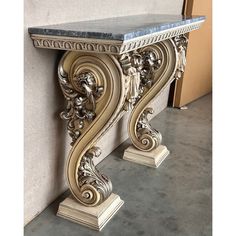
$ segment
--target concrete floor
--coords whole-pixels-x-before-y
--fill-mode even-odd
[[[106,158],[103,162],[99,164],[99,168],[111,178],[113,184],[114,192],[120,195],[125,202],[123,206],[118,212],[100,233],[74,223],[65,220],[55,215],[60,201],[68,195],[68,191],[25,227],[25,236],[92,236],[96,235],[109,236],[178,236],[210,236],[212,233],[212,176],[211,109],[211,95],[208,95],[188,105],[189,110],[183,110],[168,108],[162,112],[150,123],[161,132],[163,136],[163,144],[167,146],[171,153],[161,165],[158,169],[154,169],[128,162],[121,159],[125,148],[130,145],[130,141],[127,141],[121,145]]]

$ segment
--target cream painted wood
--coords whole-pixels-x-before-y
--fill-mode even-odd
[[[153,109],[148,107],[154,98],[158,95],[175,79],[179,79],[179,74],[183,72],[185,57],[185,48],[186,38],[183,34],[177,36],[131,52],[127,52],[119,56],[103,53],[92,53],[86,50],[82,51],[66,51],[60,61],[58,67],[58,76],[60,86],[67,103],[66,107],[59,115],[67,122],[67,129],[72,140],[67,165],[66,173],[68,184],[74,199],[80,206],[72,204],[70,200],[60,204],[58,215],[95,229],[100,230],[117,211],[120,207],[120,202],[118,207],[108,201],[104,206],[105,202],[112,196],[112,184],[110,179],[95,168],[93,157],[99,157],[102,151],[96,144],[105,134],[126,112],[131,110],[129,122],[129,134],[134,147],[130,147],[129,155],[123,156],[128,160],[154,167],[159,166],[169,152],[165,146],[160,145],[162,139],[161,134],[149,125],[147,115],[153,113]],[[100,212],[108,212],[100,220]],[[95,215],[91,220],[90,215]]]
[[[103,150],[102,154],[98,157],[93,159],[95,165],[99,163],[116,148],[123,142],[129,138],[127,127],[128,121],[130,117],[131,111],[125,113],[123,117],[109,130],[107,132],[98,142],[97,145]],[[154,113],[150,115],[150,120],[160,113],[163,110],[167,107],[169,90],[169,86],[163,89],[163,90],[153,101],[152,100],[150,106],[155,108]]]
[[[149,125],[148,120],[148,115],[153,113],[155,111],[150,106],[151,101],[167,86],[176,78],[176,73],[178,69],[178,51],[174,42],[175,41],[171,39],[143,48],[141,52],[153,52],[156,56],[161,62],[160,66],[156,69],[150,68],[152,75],[151,79],[152,85],[149,89],[145,88],[144,92],[140,99],[137,102],[132,110],[129,121],[128,126],[129,132],[129,136],[134,146],[141,151],[148,152],[154,149],[161,144],[161,133],[157,132]]]
[[[76,201],[72,195],[68,197],[62,202],[60,203],[57,215],[67,220],[69,220],[73,222],[78,223],[95,230],[101,231],[103,228],[114,215],[120,208],[124,203],[124,201],[120,199],[120,198],[117,194],[112,193],[108,199],[98,206],[94,207],[87,207],[82,204],[80,204],[77,200]]]
[[[72,139],[67,165],[66,173],[68,184],[74,199],[82,206],[83,214],[76,206],[66,207],[62,202],[58,210],[58,215],[93,228],[100,230],[105,224],[117,211],[119,207],[117,207],[110,212],[99,221],[99,215],[96,215],[96,208],[103,210],[99,206],[103,204],[112,194],[112,184],[109,178],[97,170],[93,162],[93,157],[99,157],[101,153],[101,149],[97,146],[98,142],[105,134],[126,112],[131,110],[129,122],[129,135],[134,146],[125,158],[132,161],[146,165],[156,167],[165,159],[169,152],[166,147],[160,145],[162,139],[161,134],[150,126],[148,122],[147,115],[153,113],[153,109],[148,107],[154,98],[158,95],[169,85],[172,80],[179,78],[179,74],[183,71],[184,64],[182,62],[185,55],[181,52],[187,48],[184,47],[186,38],[183,34],[142,48],[131,52],[126,52],[120,56],[103,53],[92,53],[88,51],[67,51],[60,60],[58,67],[58,75],[60,87],[67,102],[65,109],[60,114],[61,118],[65,120],[67,124],[67,129]],[[95,214],[95,217],[90,223],[88,215]],[[140,149],[135,153],[135,148]],[[151,155],[143,155],[148,153]],[[66,205],[71,203],[66,202]]]
[[[147,115],[154,112],[150,105],[154,98],[158,95],[175,79],[179,79],[184,70],[185,62],[186,40],[184,33],[197,29],[204,20],[202,16],[199,21],[195,20],[191,25],[185,24],[175,28],[174,26],[161,34],[151,34],[138,38],[138,43],[131,42],[128,47],[122,43],[120,49],[116,48],[112,41],[99,40],[99,46],[96,38],[87,46],[81,46],[79,42],[74,42],[74,36],[71,42],[65,42],[66,38],[62,34],[60,40],[46,36],[42,39],[36,32],[30,35],[36,47],[45,46],[50,49],[67,49],[60,61],[58,67],[58,73],[59,83],[67,104],[65,108],[59,115],[66,121],[68,133],[71,137],[71,148],[67,161],[66,173],[68,184],[74,199],[84,206],[82,210],[90,215],[112,195],[112,184],[110,179],[98,171],[93,162],[93,157],[99,157],[102,151],[96,144],[105,134],[127,111],[131,111],[129,122],[129,133],[132,143],[140,151],[129,158],[132,160],[139,159],[140,164],[143,154],[149,152],[154,162],[143,160],[146,165],[157,167],[169,153],[166,147],[161,145],[162,137],[160,133],[149,125]],[[96,228],[88,219],[86,214],[73,215],[74,211],[63,214],[69,219],[73,219],[77,222]],[[108,219],[104,216],[101,225],[96,226],[100,229]],[[59,206],[58,215],[63,215]],[[79,211],[74,205],[75,210]]]
[[[111,181],[106,177],[98,172],[91,158],[100,156],[102,150],[96,146],[98,141],[121,117],[124,113],[122,108],[125,101],[125,79],[123,78],[122,71],[116,58],[112,56],[101,54],[94,54],[79,52],[68,52],[62,57],[58,68],[59,82],[68,104],[65,110],[61,113],[61,117],[67,121],[67,126],[69,133],[72,138],[72,147],[69,154],[66,173],[70,189],[75,198],[81,203],[87,206],[95,206],[100,204],[111,194],[112,188]],[[95,92],[101,89],[101,93],[98,97]],[[77,105],[82,101],[81,105]]]
[[[147,116],[148,113],[153,113],[153,109],[147,107],[156,96],[175,78],[179,68],[179,48],[178,43],[183,44],[185,37],[179,36],[143,48],[134,52],[124,54],[119,57],[105,54],[95,54],[88,52],[69,51],[65,53],[60,62],[58,68],[59,82],[67,103],[65,110],[61,114],[61,118],[67,121],[67,128],[72,139],[72,147],[68,157],[66,174],[71,192],[78,201],[88,207],[93,207],[98,205],[108,198],[112,191],[112,184],[108,177],[98,172],[93,162],[93,157],[97,157],[101,155],[101,150],[97,145],[98,140],[129,110],[132,110],[129,122],[129,132],[131,140],[136,148],[142,151],[147,152],[151,151],[156,148],[161,144],[161,134],[153,129],[148,123]],[[140,58],[136,63],[136,58]]]
[[[170,153],[166,146],[161,145],[149,152],[144,152],[139,150],[133,146],[129,146],[125,151],[123,157],[124,160],[130,161],[138,164],[143,165],[150,167],[156,168],[160,166],[160,165]]]
[[[148,4],[142,0],[76,0],[58,1],[54,0],[40,1],[24,0],[24,54],[25,58],[24,81],[24,118],[25,140],[24,148],[25,152],[24,159],[24,192],[24,223],[26,224],[41,212],[54,200],[67,189],[66,180],[64,176],[64,171],[66,155],[69,151],[69,145],[70,141],[65,132],[64,122],[58,119],[58,115],[63,106],[63,98],[55,76],[56,61],[58,60],[58,52],[55,50],[35,50],[31,40],[28,36],[27,28],[32,26],[61,23],[67,21],[75,21],[92,20],[100,18],[127,15],[151,13],[166,14],[181,14],[183,2],[183,0],[149,0]],[[128,137],[126,125],[128,114],[110,129],[107,134],[102,137],[98,144],[104,151],[98,158],[93,158],[96,164],[100,162]],[[164,93],[155,99],[155,107],[157,107],[155,115],[166,107],[168,96],[168,88]]]
[[[151,113],[150,108],[146,108],[151,102],[156,95],[160,94],[163,89],[174,79],[178,70],[178,48],[175,44],[175,40],[171,39],[148,46],[134,52],[124,54],[119,57],[105,54],[95,54],[88,52],[69,51],[65,53],[60,62],[58,68],[59,82],[64,95],[67,101],[66,109],[61,113],[61,117],[67,121],[67,128],[72,139],[72,147],[68,157],[66,174],[71,192],[76,200],[81,204],[90,212],[92,207],[96,207],[103,203],[109,197],[112,192],[112,186],[109,178],[98,172],[93,162],[93,157],[97,157],[101,154],[101,150],[97,145],[98,140],[128,111],[131,110],[131,117],[129,121],[130,133],[134,132],[135,138],[130,137],[133,144],[136,137],[136,147],[140,148],[138,156],[142,164],[142,151],[150,152],[154,149],[155,156],[148,162],[143,157],[143,162],[150,166],[158,166],[168,154],[168,150],[157,147],[160,143],[161,135],[152,129],[147,120],[145,112]],[[143,58],[139,61],[140,66],[135,68],[135,57]],[[78,223],[86,220],[86,216],[82,215]],[[151,78],[149,82],[140,79]],[[146,86],[152,82],[153,86]],[[143,71],[136,69],[141,67]],[[134,127],[130,121],[134,121]],[[142,129],[136,129],[141,125]],[[68,216],[69,219],[75,216]]]

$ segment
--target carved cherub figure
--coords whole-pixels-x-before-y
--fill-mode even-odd
[[[186,55],[184,46],[180,45],[179,47],[178,58],[178,67],[177,67],[179,71],[184,72],[184,71],[186,64]]]
[[[125,54],[121,57],[120,61],[125,75],[129,76],[129,88],[127,94],[127,100],[128,100],[130,104],[134,104],[138,95],[139,95],[140,78],[140,74],[138,69],[141,64],[142,64],[141,60],[142,60],[141,56],[137,54],[135,54],[131,57],[129,54]]]

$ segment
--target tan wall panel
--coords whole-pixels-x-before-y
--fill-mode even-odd
[[[199,30],[191,32],[189,36],[189,40],[187,52],[187,63],[183,79],[182,81],[178,81],[176,91],[176,95],[175,106],[180,107],[191,102],[196,99],[212,91],[212,19],[211,0],[193,0],[193,15],[206,15],[207,19]]]

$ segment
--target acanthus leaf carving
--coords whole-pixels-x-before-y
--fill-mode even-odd
[[[154,112],[152,108],[148,107],[149,108],[146,108],[140,116],[136,127],[137,136],[141,143],[145,146],[147,150],[152,150],[159,146],[161,144],[162,140],[162,136],[160,132],[156,130],[149,124],[148,117],[146,117],[150,114],[154,114],[152,113]]]
[[[98,171],[94,164],[93,159],[101,154],[101,150],[95,145],[98,141],[114,123],[118,121],[123,111],[123,106],[125,99],[125,88],[124,77],[120,69],[118,61],[115,57],[101,54],[86,54],[78,52],[66,52],[63,56],[59,64],[58,71],[60,85],[67,102],[67,108],[61,114],[62,118],[67,120],[67,128],[72,138],[72,147],[68,157],[66,173],[69,187],[73,195],[77,201],[86,206],[97,206],[106,200],[110,195],[112,191],[112,185],[110,179]]]
[[[101,152],[100,148],[96,147],[92,147],[92,148],[88,150],[84,156],[83,156],[79,167],[78,174],[78,182],[81,193],[81,197],[83,198],[83,203],[87,205],[97,205],[101,203],[107,198],[108,198],[112,191],[112,184],[109,178],[103,174],[100,173],[96,168],[93,162],[93,158],[96,157],[100,156]]]
[[[61,66],[59,69],[59,80],[62,90],[67,101],[67,107],[60,115],[62,119],[67,120],[67,128],[72,140],[71,144],[72,146],[79,137],[84,126],[85,121],[91,122],[96,116],[95,109],[96,111],[96,101],[101,95],[103,91],[103,86],[97,86],[95,79],[93,74],[89,72],[82,73],[72,78],[72,83],[69,79],[67,75]]]
[[[175,45],[172,40],[165,40],[165,41],[146,47],[141,50],[143,57],[143,64],[142,69],[140,72],[140,76],[141,80],[140,85],[140,94],[137,99],[137,101],[132,111],[129,121],[129,135],[132,142],[135,147],[140,150],[145,152],[149,152],[153,150],[159,146],[162,142],[162,138],[161,133],[151,127],[151,126],[148,122],[148,114],[153,114],[153,109],[149,107],[151,101],[160,93],[162,89],[170,83],[173,79],[175,75],[178,60],[176,60],[178,53]]]

